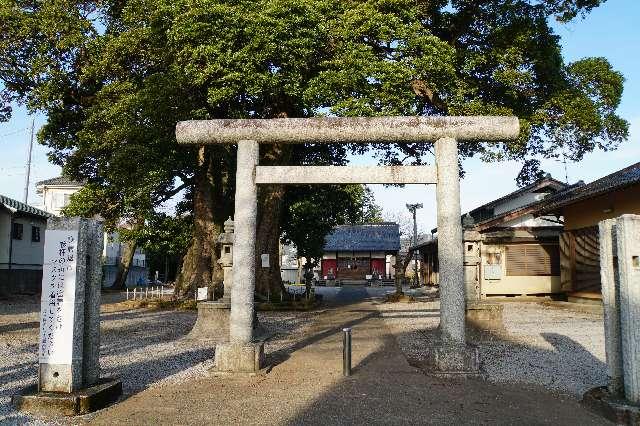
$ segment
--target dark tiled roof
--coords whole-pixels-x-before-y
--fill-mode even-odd
[[[0,195],[0,205],[12,210],[31,215],[41,217],[45,219],[53,216],[49,213],[8,197]]]
[[[486,229],[490,226],[496,225],[504,222],[513,220],[528,214],[534,214],[534,216],[541,216],[540,210],[548,203],[550,199],[555,199],[571,192],[573,189],[578,188],[583,184],[580,183],[567,186],[562,190],[554,194],[549,195],[541,200],[535,201],[525,205],[517,207],[488,219],[474,223],[473,225],[475,229],[482,230]]]
[[[64,176],[59,176],[53,178],[37,182],[36,186],[47,185],[51,185],[72,186],[83,186],[85,182],[80,182],[76,181]]]
[[[560,191],[566,188],[568,185],[553,178],[549,175],[548,175],[528,185],[518,189],[506,195],[491,201],[474,209],[469,212],[473,217],[475,211],[476,212],[485,208],[491,207],[504,201],[515,198],[520,195],[531,191],[539,191],[544,188],[550,188],[551,192]]]
[[[358,225],[345,225],[336,227],[325,239],[325,251],[398,251],[400,248],[400,239],[399,224],[388,222],[381,223],[377,223]]]
[[[540,201],[535,201],[523,206],[516,207],[508,211],[496,215],[492,213],[489,217],[485,217],[478,219],[478,213],[485,209],[493,207],[501,202],[509,200],[528,192],[536,192],[549,187],[550,192],[556,192],[547,196],[544,200],[554,197],[559,193],[565,192],[569,188],[575,187],[568,185],[553,178],[548,175],[526,186],[471,210],[469,212],[462,215],[461,219],[464,224],[465,216],[470,215],[474,221],[474,225],[484,224],[495,221],[498,221],[515,213],[521,211],[525,214],[530,214],[529,207],[543,203]],[[431,232],[433,233],[437,232],[437,228],[433,228]]]
[[[561,208],[589,198],[593,198],[606,193],[640,183],[640,161],[630,166],[606,176],[588,184],[579,185],[569,191],[564,191],[546,199],[544,205],[540,209],[538,214],[543,214],[556,213]]]

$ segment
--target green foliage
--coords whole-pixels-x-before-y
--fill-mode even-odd
[[[559,38],[548,25],[551,18],[566,22],[599,7],[603,0],[466,0],[417,2],[408,0],[135,0],[92,2],[76,0],[3,0],[0,4],[0,120],[9,118],[11,103],[19,102],[49,118],[38,139],[51,149],[50,158],[70,176],[90,182],[67,210],[88,215],[100,213],[111,227],[123,220],[147,225],[162,219],[156,207],[182,189],[192,187],[197,165],[196,150],[176,145],[174,131],[178,120],[238,117],[300,117],[331,113],[339,115],[517,115],[523,128],[519,141],[496,144],[464,144],[460,150],[462,156],[480,156],[489,162],[509,157],[529,165],[533,159],[563,155],[575,161],[596,148],[613,149],[628,136],[628,123],[615,114],[622,95],[623,78],[604,58],[587,58],[566,65],[562,59]],[[432,146],[428,145],[402,144],[391,146],[353,147],[354,152],[370,149],[384,164],[425,163]],[[350,208],[336,191],[307,191],[308,200],[292,195],[290,212],[298,217],[322,204],[347,216]],[[346,158],[345,147],[294,147],[294,164],[343,164]],[[215,155],[225,173],[221,178],[232,187],[234,148],[217,148]]]

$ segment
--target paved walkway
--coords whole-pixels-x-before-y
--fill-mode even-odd
[[[376,306],[368,301],[333,308],[320,315],[319,320],[299,342],[276,353],[271,360],[276,365],[266,377],[236,379],[207,377],[161,388],[149,388],[97,414],[89,422],[103,425],[126,424],[245,424],[290,425],[367,424],[573,424],[577,425],[606,424],[604,420],[585,410],[578,402],[540,390],[509,385],[495,385],[479,380],[454,381],[431,378],[410,366],[399,348],[391,331],[385,327]],[[342,378],[342,327],[353,327],[353,376]],[[344,296],[354,301],[363,296],[361,289],[355,289],[356,295],[347,289]]]

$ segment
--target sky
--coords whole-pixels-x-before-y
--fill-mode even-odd
[[[615,69],[621,72],[626,78],[622,103],[618,110],[619,114],[631,124],[629,139],[613,152],[596,151],[587,155],[581,162],[567,164],[568,180],[572,183],[581,180],[588,182],[640,161],[640,28],[640,0],[609,0],[601,6],[592,11],[584,20],[579,19],[567,24],[554,24],[555,30],[561,37],[565,61],[570,62],[584,57],[597,56],[606,57]],[[25,181],[25,166],[32,119],[35,119],[35,131],[46,121],[44,116],[29,117],[23,109],[15,108],[13,118],[7,123],[0,123],[0,194],[22,201]],[[517,189],[515,179],[521,167],[517,162],[483,163],[477,159],[467,159],[463,164],[466,174],[461,183],[461,208],[465,212]],[[417,214],[419,232],[429,232],[436,224],[435,186],[419,185],[409,185],[403,188],[386,188],[381,185],[369,185],[387,218],[409,217],[405,207],[405,203],[423,203],[424,207]],[[35,182],[60,175],[60,168],[49,163],[47,159],[47,149],[35,143],[33,148],[28,203],[36,206],[41,205],[41,200],[35,191]],[[564,164],[551,160],[543,160],[543,169],[559,180],[565,181]],[[358,158],[353,161],[359,164],[375,164],[375,160],[370,158]]]

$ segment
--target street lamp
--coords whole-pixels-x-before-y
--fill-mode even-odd
[[[407,202],[406,206],[408,210],[412,213],[413,219],[413,246],[415,247],[417,244],[417,231],[416,210],[423,208],[423,203],[409,204]],[[416,250],[412,254],[414,261],[414,283],[419,283],[419,279],[417,261]]]

